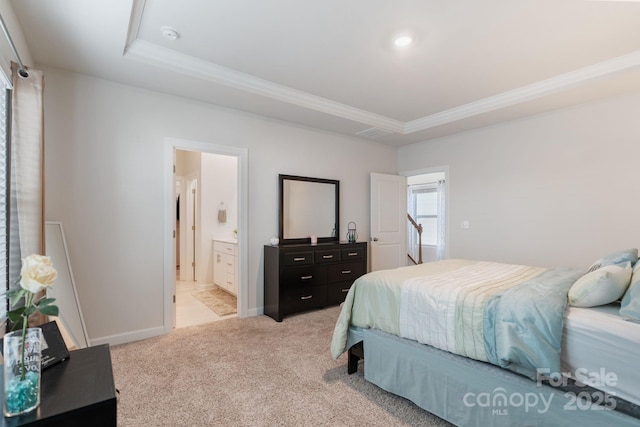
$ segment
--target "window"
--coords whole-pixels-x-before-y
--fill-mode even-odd
[[[407,176],[407,211],[409,215],[407,223],[407,249],[409,259],[414,263],[427,262],[446,259],[447,255],[446,194],[446,170]],[[422,233],[418,235],[418,223],[421,227]]]
[[[423,228],[422,237],[422,245],[438,246],[438,233],[437,229],[438,219],[438,197],[436,184],[420,184],[418,185],[413,185],[409,187],[409,212],[418,224],[421,224]]]

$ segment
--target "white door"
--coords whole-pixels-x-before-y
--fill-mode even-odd
[[[197,220],[197,198],[198,176],[187,179],[187,183],[186,206],[186,218],[184,232],[184,236],[181,232],[181,236],[186,243],[186,250],[180,254],[184,254],[184,262],[181,261],[180,278],[186,281],[197,281],[196,271],[197,245],[197,232],[196,228]]]
[[[406,177],[386,174],[371,173],[370,180],[370,237],[371,271],[395,268],[406,265],[407,256],[406,245],[407,204],[406,200],[407,194],[407,188]]]

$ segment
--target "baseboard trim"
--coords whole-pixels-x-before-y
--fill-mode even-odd
[[[155,327],[152,328],[135,331],[103,337],[89,339],[91,346],[106,344],[113,345],[123,344],[166,334],[163,327]]]
[[[164,327],[157,327],[108,336],[90,339],[90,345],[93,346],[97,345],[108,344],[112,346],[154,337],[166,334],[172,332],[173,328],[166,332]],[[252,317],[264,314],[263,307],[258,308],[248,309],[246,317]]]
[[[264,311],[262,307],[260,308],[255,308],[247,310],[247,316],[245,317],[252,317],[257,316],[263,314]]]

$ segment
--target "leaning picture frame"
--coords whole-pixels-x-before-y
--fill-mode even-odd
[[[58,274],[55,284],[47,289],[47,296],[56,299],[55,303],[59,308],[59,314],[58,319],[68,339],[72,341],[68,346],[72,348],[84,348],[89,347],[90,343],[80,305],[72,270],[63,227],[61,222],[47,222],[45,224],[45,237],[46,255],[49,256]]]

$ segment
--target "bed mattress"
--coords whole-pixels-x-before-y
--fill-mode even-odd
[[[567,307],[565,317],[561,356],[562,371],[574,379],[632,403],[640,406],[640,371],[636,362],[640,360],[640,324],[623,320],[619,314],[619,303],[590,308]]]

